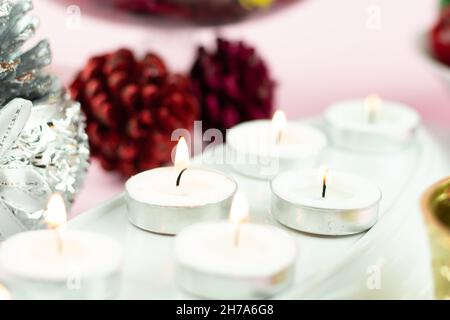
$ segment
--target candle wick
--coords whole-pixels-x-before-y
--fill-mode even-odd
[[[325,179],[323,184],[322,191],[322,198],[325,198],[326,196],[326,191],[327,187]]]
[[[276,144],[279,145],[280,145],[282,140],[283,134],[283,130],[279,130],[276,137]]]
[[[176,181],[176,186],[179,187],[181,179],[181,178],[183,174],[187,169],[188,168],[184,168],[179,174]]]

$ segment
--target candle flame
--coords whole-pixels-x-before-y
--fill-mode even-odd
[[[67,214],[63,197],[58,193],[54,193],[50,198],[48,202],[44,217],[46,223],[48,227],[52,229],[56,229],[62,225],[67,222]]]
[[[189,150],[186,141],[184,137],[181,137],[178,142],[176,149],[175,158],[174,163],[177,168],[183,169],[188,167],[189,163]]]
[[[9,291],[5,286],[0,283],[0,301],[5,300],[10,300],[12,299],[11,295]]]
[[[368,96],[367,96],[364,102],[365,109],[368,115],[369,115],[369,119],[374,117],[374,116],[378,111],[380,108],[382,104],[382,100],[381,99],[378,95],[372,94]]]
[[[320,182],[322,185],[326,185],[329,178],[329,169],[326,165],[322,165],[319,169],[319,178]]]
[[[239,225],[247,221],[249,217],[249,207],[248,202],[244,194],[240,192],[237,192],[233,200],[230,211],[230,222],[234,224]]]
[[[274,135],[276,139],[276,142],[279,143],[281,139],[282,134],[286,127],[287,121],[287,120],[286,116],[284,112],[280,110],[277,110],[274,114],[272,120],[272,127]]]

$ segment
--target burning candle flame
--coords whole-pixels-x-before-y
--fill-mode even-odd
[[[272,120],[272,128],[276,143],[278,144],[281,142],[282,138],[283,132],[286,128],[287,120],[286,116],[284,112],[280,110],[277,110],[274,114]]]
[[[45,211],[45,221],[48,227],[52,229],[57,229],[67,221],[67,214],[63,197],[58,193],[54,193],[50,198],[48,202],[47,207]]]
[[[321,184],[326,184],[329,176],[329,169],[326,165],[322,165],[319,169],[319,179]]]
[[[181,137],[178,142],[176,149],[174,164],[175,166],[176,167],[180,169],[184,169],[188,167],[189,163],[189,150],[186,141],[184,137]]]
[[[230,222],[237,225],[244,223],[249,217],[249,207],[248,202],[244,194],[240,192],[237,192],[233,200],[230,211]]]
[[[380,97],[376,95],[372,94],[368,96],[367,96],[364,102],[365,109],[368,116],[368,119],[370,123],[374,122],[376,115],[378,112],[382,104],[382,101]]]
[[[0,283],[0,301],[5,300],[10,300],[12,299],[11,295],[9,291],[5,286]]]

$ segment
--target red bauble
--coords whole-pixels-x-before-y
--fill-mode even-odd
[[[197,57],[191,70],[191,77],[201,104],[203,127],[208,128],[217,128],[224,132],[227,129],[240,122],[271,117],[273,106],[274,84],[266,64],[258,54],[255,49],[241,42],[232,42],[222,39],[217,39],[217,49],[213,52],[209,52],[201,46],[198,51]]]
[[[436,25],[435,25],[431,31],[430,36],[431,47],[436,58],[446,64],[450,66],[450,8],[446,8],[448,9],[443,10]]]
[[[106,170],[118,170],[126,176],[148,169],[163,165],[170,161],[171,152],[176,142],[171,142],[171,134],[173,130],[180,128],[192,129],[193,121],[198,118],[199,110],[197,100],[193,93],[190,80],[182,75],[170,73],[162,59],[155,54],[149,53],[141,60],[137,60],[132,52],[126,49],[122,49],[112,53],[91,58],[70,86],[73,98],[79,101],[87,118],[87,132],[90,140],[91,154],[99,158],[102,165]]]

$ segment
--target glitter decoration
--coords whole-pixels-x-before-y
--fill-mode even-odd
[[[85,120],[78,103],[71,100],[54,76],[46,74],[43,69],[51,63],[51,53],[49,43],[44,39],[27,51],[21,51],[22,45],[33,36],[38,25],[38,19],[27,14],[32,8],[32,0],[0,0],[0,120],[2,127],[0,131],[0,240],[18,232],[43,227],[43,211],[50,194],[56,191],[63,196],[68,206],[73,202],[76,193],[80,188],[89,164],[89,153],[87,136],[85,132]],[[29,108],[25,118],[23,110],[17,109],[17,117],[21,117],[19,123],[11,112],[11,103],[15,104],[23,102]]]
[[[241,41],[232,41],[218,38],[216,50],[209,51],[200,46],[191,70],[191,77],[201,104],[202,119],[204,128],[219,128],[222,132],[241,122],[259,119],[266,119],[271,117],[274,103],[274,93],[275,85],[266,62],[261,58],[256,49]]]
[[[17,97],[32,100],[42,97],[50,91],[55,79],[53,76],[45,74],[42,69],[51,63],[51,54],[48,41],[43,40],[29,50],[22,53],[20,50],[22,45],[35,34],[38,24],[38,19],[27,15],[27,12],[32,9],[32,4],[31,0],[21,0],[17,1],[7,0],[0,0],[0,36],[1,40],[0,45],[0,106]]]
[[[149,52],[141,59],[137,58],[131,50],[121,49],[99,56],[90,58],[74,80],[71,86],[72,97],[80,102],[87,117],[87,128],[92,156],[98,158],[104,169],[119,171],[126,177],[145,170],[165,165],[171,161],[171,152],[175,144],[170,137],[173,131],[180,128],[192,129],[194,121],[198,118],[199,110],[198,101],[193,91],[190,79],[184,75],[172,73],[167,67],[163,59],[156,54]]]

